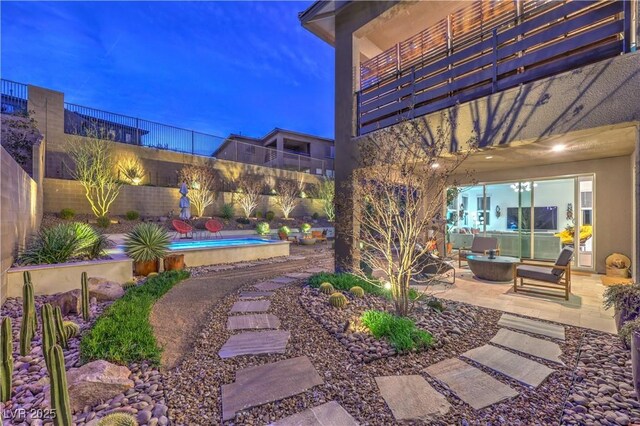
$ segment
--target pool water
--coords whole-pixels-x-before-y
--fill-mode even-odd
[[[205,240],[196,240],[172,241],[169,246],[169,250],[187,250],[192,249],[213,248],[226,247],[241,246],[261,244],[270,244],[276,242],[275,240],[268,240],[257,238],[244,238],[240,239],[227,239]]]

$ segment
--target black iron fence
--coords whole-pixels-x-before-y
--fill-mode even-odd
[[[28,87],[27,85],[9,80],[2,79],[0,83],[1,112],[6,114],[23,113],[27,112],[28,94]]]

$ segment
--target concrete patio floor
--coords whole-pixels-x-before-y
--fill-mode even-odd
[[[432,286],[430,290],[437,297],[457,301],[516,314],[612,333],[616,332],[613,317],[613,310],[605,310],[602,306],[602,295],[605,288],[602,284],[599,275],[593,274],[582,274],[578,272],[572,272],[572,293],[568,301],[561,298],[533,295],[513,292],[513,282],[491,282],[475,278],[468,268],[456,269],[456,283],[452,285],[441,284]],[[416,285],[416,289],[425,288]]]

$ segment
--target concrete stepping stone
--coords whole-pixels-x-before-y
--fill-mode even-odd
[[[280,320],[272,314],[266,314],[256,314],[229,316],[227,322],[227,330],[257,329],[276,329],[280,327]]]
[[[273,282],[280,284],[289,284],[297,281],[297,279],[295,278],[284,276],[280,277],[279,277],[268,280],[268,281]]]
[[[498,322],[498,326],[515,329],[545,336],[558,339],[564,341],[565,339],[565,330],[563,326],[548,323],[540,321],[532,320],[508,314],[503,314]]]
[[[306,410],[283,419],[277,422],[272,424],[272,426],[357,426],[358,424],[353,418],[340,404],[334,401],[329,402]]]
[[[521,333],[516,332],[506,329],[499,329],[497,334],[489,342],[495,344],[502,346],[546,360],[564,365],[560,358],[562,351],[560,347],[557,343],[534,337]]]
[[[485,345],[466,352],[461,355],[495,371],[518,381],[528,386],[537,388],[554,370],[540,363],[491,345]]]
[[[274,294],[273,292],[263,291],[244,291],[240,293],[239,298],[242,299],[252,299],[272,296]]]
[[[292,273],[289,273],[284,276],[286,277],[298,279],[305,279],[310,277],[314,274],[306,272],[305,272],[296,272]]]
[[[270,308],[271,301],[267,300],[254,300],[250,301],[239,301],[235,302],[230,311],[231,313],[250,312],[266,312]]]
[[[235,383],[222,385],[222,421],[233,419],[238,411],[296,395],[323,383],[323,381],[307,356],[301,356],[263,365],[245,368],[237,371]]]
[[[285,353],[287,344],[290,337],[290,332],[282,330],[271,330],[273,331],[251,332],[245,332],[231,336],[219,351],[218,355],[224,359],[244,355],[253,355],[275,353]]]
[[[281,284],[273,282],[268,281],[264,282],[263,282],[253,285],[253,287],[263,291],[273,291],[281,288],[286,286],[286,284]]]
[[[424,371],[445,385],[460,399],[476,410],[486,407],[507,399],[517,396],[518,392],[487,374],[480,370],[456,358],[451,358],[427,367]]]
[[[314,268],[306,269],[306,273],[307,272],[315,274],[318,273],[327,272],[330,270],[327,268],[315,267],[317,268]]]
[[[451,406],[443,395],[438,392],[420,375],[409,375],[405,376],[390,376],[376,377],[375,379],[381,394],[383,398],[392,412],[396,420],[431,420],[438,415],[444,415],[450,410]]]

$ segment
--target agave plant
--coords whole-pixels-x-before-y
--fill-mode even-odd
[[[132,231],[127,234],[125,238],[124,249],[125,253],[136,262],[146,262],[160,259],[164,257],[168,249],[170,239],[166,230],[158,225],[150,223],[141,223],[135,227]]]

